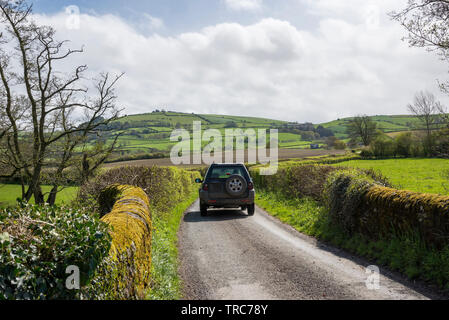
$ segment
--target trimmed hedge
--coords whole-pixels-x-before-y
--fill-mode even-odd
[[[282,168],[279,169],[277,174],[273,175],[260,175],[258,169],[251,169],[251,174],[255,183],[256,187],[264,189],[271,192],[282,192],[285,196],[294,198],[301,197],[310,197],[316,200],[320,200],[322,196],[322,192],[328,176],[331,172],[339,170],[338,167],[318,165],[314,164],[312,165],[301,165]]]
[[[393,234],[398,235],[405,235],[412,234],[417,231],[427,245],[439,248],[449,243],[449,197],[435,194],[422,194],[404,190],[399,190],[379,185],[370,178],[350,170],[333,172],[329,177],[325,190],[330,216],[347,231],[351,233],[357,232],[376,240],[382,237],[388,237]]]
[[[288,197],[295,198],[308,197],[318,201],[323,201],[323,192],[330,174],[334,172],[345,170],[338,167],[321,164],[326,163],[330,164],[361,158],[357,155],[353,156],[335,157],[321,157],[314,160],[310,160],[296,162],[289,166],[281,166],[275,175],[260,175],[259,166],[249,168],[256,186],[270,192],[280,192]],[[365,170],[357,169],[353,171],[359,175],[367,176],[385,186],[389,186],[387,179],[371,169]]]
[[[199,172],[180,169],[172,167],[145,167],[121,167],[108,170],[80,187],[78,201],[91,207],[102,215],[101,220],[107,222],[113,226],[113,247],[114,253],[111,258],[103,264],[95,281],[93,296],[103,299],[142,299],[155,286],[159,285],[150,273],[155,267],[156,262],[151,259],[153,254],[152,249],[159,230],[147,231],[160,222],[168,221],[172,212],[177,205],[191,196],[196,189],[195,179],[200,177]]]
[[[178,202],[182,201],[195,185],[193,181],[201,175],[196,171],[189,171],[173,167],[158,167],[130,166],[110,169],[80,187],[77,200],[82,203],[89,204],[94,207],[103,215],[111,208],[99,206],[100,192],[111,185],[117,184],[122,185],[130,185],[140,187],[148,196],[152,212],[155,211],[161,213],[170,211]]]
[[[111,233],[112,241],[110,254],[113,259],[118,259],[132,248],[133,252],[133,257],[128,262],[130,265],[130,270],[134,271],[133,283],[136,284],[136,296],[144,296],[144,291],[149,284],[151,268],[151,244],[152,224],[149,201],[147,196],[141,188],[127,185],[112,185],[102,191],[99,198],[100,206],[104,208],[112,206],[111,211],[100,219],[112,227]]]

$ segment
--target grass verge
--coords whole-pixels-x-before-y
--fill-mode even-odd
[[[372,240],[357,234],[352,236],[346,233],[338,226],[332,223],[325,207],[318,202],[307,198],[289,199],[282,195],[264,191],[259,189],[256,198],[257,204],[269,213],[283,222],[289,224],[300,232],[336,246],[363,257],[382,267],[383,266],[401,273],[411,279],[421,279],[437,285],[447,292],[449,288],[449,246],[439,249],[426,247],[417,234],[395,234],[387,239]]]
[[[180,289],[181,287],[178,272],[178,252],[177,245],[178,241],[177,234],[181,222],[181,218],[185,210],[198,198],[198,191],[195,189],[188,198],[177,205],[169,213],[157,214],[153,214],[153,222],[152,253],[151,288],[146,298],[152,300],[176,300],[181,298]]]

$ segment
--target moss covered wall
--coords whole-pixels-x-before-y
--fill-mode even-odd
[[[112,238],[111,255],[117,259],[122,259],[123,255],[132,261],[125,262],[131,264],[130,268],[131,272],[134,272],[137,280],[137,290],[142,292],[149,283],[151,266],[151,241],[152,223],[149,200],[147,195],[141,188],[127,185],[113,185],[106,188],[101,192],[99,200],[101,207],[106,208],[112,205],[112,210],[100,219],[111,226],[111,234]]]

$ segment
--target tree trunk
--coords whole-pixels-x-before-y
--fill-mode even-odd
[[[47,199],[47,203],[50,205],[54,205],[55,203],[56,198],[58,190],[58,186],[56,185],[54,185],[50,192],[50,193]]]

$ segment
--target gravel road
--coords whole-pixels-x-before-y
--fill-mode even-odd
[[[260,299],[431,299],[440,298],[437,294],[423,286],[410,283],[398,275],[380,269],[379,290],[369,290],[365,282],[368,276],[366,269],[369,263],[337,249],[330,247],[300,233],[270,216],[261,209],[256,207],[255,217],[248,217],[245,212],[234,210],[210,210],[208,217],[200,217],[198,200],[185,213],[179,232],[180,273],[184,284],[183,294],[185,299],[227,299],[231,300]]]

